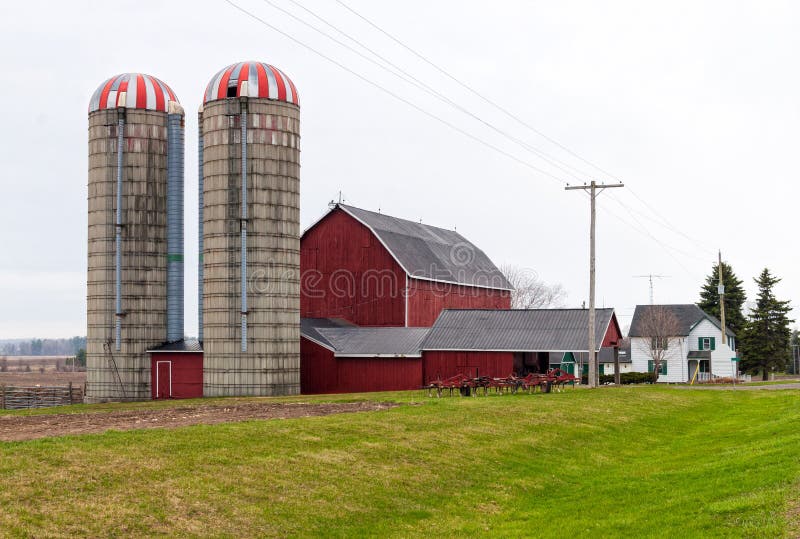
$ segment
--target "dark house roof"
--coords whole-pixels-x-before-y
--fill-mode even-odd
[[[588,309],[533,309],[529,310],[443,310],[423,343],[423,350],[444,350],[531,351],[586,351],[588,347]],[[596,309],[595,329],[598,348],[611,323],[616,323],[613,309]]]
[[[362,209],[338,203],[334,209],[339,208],[371,230],[402,268],[411,278],[495,289],[512,290],[513,287],[506,278],[485,253],[457,232]]]
[[[679,336],[687,336],[696,325],[704,319],[708,320],[719,329],[721,327],[721,323],[717,318],[707,314],[695,304],[672,304],[670,305],[637,305],[632,320],[629,332],[629,337],[648,337],[644,334],[643,323],[643,319],[651,309],[658,308],[662,308],[667,310],[675,317],[678,322],[679,330]],[[726,328],[726,335],[735,337],[735,334],[728,328]]]
[[[364,356],[369,357],[383,356],[398,357],[421,357],[421,344],[430,328],[384,327],[357,327],[338,319],[301,319],[301,335],[333,351],[335,356],[354,357]],[[344,322],[349,325],[343,325],[339,322]]]
[[[182,339],[182,340],[166,343],[156,347],[147,350],[147,352],[203,352],[202,344],[196,339]]]

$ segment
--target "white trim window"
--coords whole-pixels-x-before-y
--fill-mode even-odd
[[[651,350],[667,350],[669,346],[669,337],[651,337]]]

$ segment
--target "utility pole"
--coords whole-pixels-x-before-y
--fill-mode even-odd
[[[576,186],[567,186],[564,190],[583,190],[589,194],[590,198],[590,259],[589,270],[590,278],[589,303],[588,340],[588,356],[589,360],[588,377],[588,387],[593,388],[598,387],[599,383],[595,330],[595,239],[596,217],[596,198],[598,194],[607,188],[613,188],[624,187],[624,183],[612,184],[597,184],[595,180],[588,185]]]
[[[724,346],[726,343],[726,333],[725,310],[724,298],[725,292],[725,288],[723,282],[723,271],[721,257],[721,250],[718,253],[719,258],[718,259],[718,290],[720,305],[720,313],[721,331],[722,335],[721,340]]]

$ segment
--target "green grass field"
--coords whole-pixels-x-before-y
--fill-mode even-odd
[[[558,394],[429,399],[417,392],[339,397],[402,401],[410,404],[386,411],[288,420],[256,421],[165,430],[141,430],[0,444],[0,536],[397,536],[626,536],[630,537],[795,536],[800,500],[800,391],[684,391],[661,386],[568,391]],[[76,411],[107,410],[116,406],[76,407]],[[150,402],[119,407],[176,405]]]

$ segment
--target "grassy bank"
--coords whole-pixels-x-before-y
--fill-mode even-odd
[[[190,427],[171,430],[133,431],[0,444],[0,533],[11,535],[129,535],[328,536],[393,535],[398,537],[467,534],[559,536],[781,536],[787,533],[800,475],[800,392],[691,392],[659,387],[567,391],[561,394],[420,400],[420,393],[378,396],[422,402],[381,412]]]

